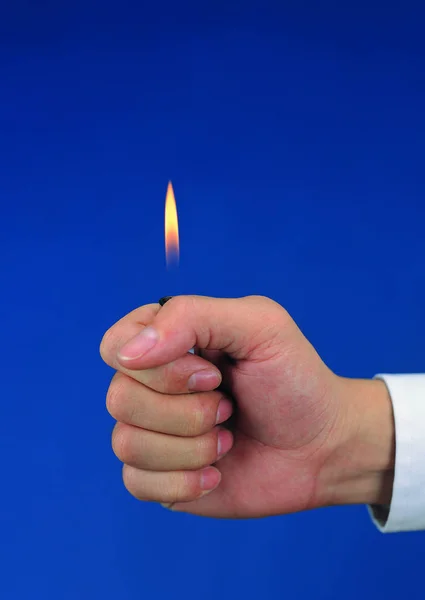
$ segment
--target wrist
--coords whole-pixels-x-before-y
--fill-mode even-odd
[[[395,428],[391,400],[385,383],[380,380],[367,380],[338,378],[341,397],[342,414],[341,439],[329,458],[323,466],[320,475],[322,482],[322,487],[325,491],[326,505],[365,504],[388,505],[391,501],[395,460]]]

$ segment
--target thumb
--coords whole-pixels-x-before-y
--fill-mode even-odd
[[[280,341],[283,330],[291,323],[290,317],[282,307],[271,299],[260,296],[250,296],[243,298],[217,298],[198,296],[178,296],[171,299],[159,310],[150,324],[122,347],[118,354],[118,360],[121,365],[129,369],[147,369],[166,364],[182,356],[195,346],[204,349],[224,351],[236,360],[253,359],[261,350],[261,359],[266,358],[263,351],[273,352],[274,342]]]

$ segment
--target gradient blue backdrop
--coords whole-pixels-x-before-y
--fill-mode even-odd
[[[155,505],[138,503],[121,484],[121,466],[110,450],[111,419],[103,406],[111,372],[100,360],[97,347],[105,329],[129,310],[166,294],[185,293],[231,296],[259,293],[273,297],[287,308],[330,366],[342,375],[369,377],[378,372],[425,371],[425,228],[425,141],[424,14],[420,2],[398,2],[383,7],[379,2],[161,2],[36,2],[19,0],[0,3],[0,148],[2,364],[1,395],[0,598],[5,600],[122,598],[229,599],[296,598],[335,599],[423,597],[424,533],[383,536],[371,525],[365,507],[340,508],[251,522],[218,522],[169,513]],[[169,178],[174,183],[180,219],[181,263],[178,273],[166,273],[163,236],[164,196]]]

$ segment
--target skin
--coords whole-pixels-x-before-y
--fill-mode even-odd
[[[174,510],[218,518],[252,518],[283,514],[338,504],[386,504],[390,503],[394,470],[394,426],[390,400],[385,384],[378,380],[356,380],[339,377],[328,368],[289,315],[280,305],[268,298],[257,296],[234,299],[223,299],[195,296],[173,297],[162,309],[158,304],[145,305],[128,314],[107,331],[102,340],[100,350],[103,360],[116,371],[107,394],[107,409],[117,421],[112,437],[113,451],[124,464],[123,479],[127,490],[140,500],[158,502]],[[187,353],[195,345],[200,355]]]

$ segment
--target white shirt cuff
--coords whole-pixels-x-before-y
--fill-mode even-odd
[[[390,506],[369,506],[368,510],[375,524],[381,532],[385,533],[418,530],[425,530],[425,374],[390,375],[380,374],[374,377],[383,380],[388,388],[392,403],[395,423],[395,472],[392,496]]]

